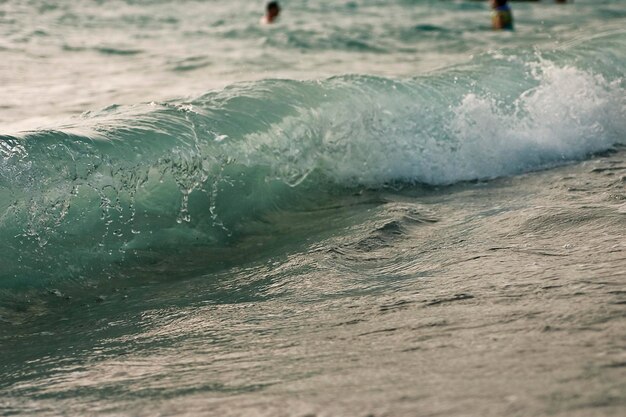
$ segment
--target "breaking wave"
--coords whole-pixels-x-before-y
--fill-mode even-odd
[[[626,142],[626,97],[623,77],[615,69],[623,67],[624,57],[604,54],[593,45],[577,45],[573,49],[541,54],[531,50],[485,54],[464,65],[404,81],[350,74],[319,81],[268,80],[234,85],[189,101],[179,100],[122,107],[116,106],[85,114],[64,126],[0,137],[0,264],[0,288],[45,286],[56,280],[82,280],[129,259],[162,259],[165,254],[188,251],[195,247],[221,248],[254,230],[272,233],[265,217],[272,212],[306,210],[357,188],[409,184],[445,185],[468,180],[483,180],[541,169],[584,158]]]

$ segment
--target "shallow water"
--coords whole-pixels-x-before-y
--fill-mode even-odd
[[[573,4],[514,3],[515,33],[488,32],[489,9],[482,1],[290,1],[278,25],[259,27],[260,2],[78,1],[31,1],[0,4],[0,95],[5,98],[0,114],[0,415],[206,415],[237,416],[620,415],[624,412],[626,233],[626,51],[625,10],[623,1],[578,1]]]

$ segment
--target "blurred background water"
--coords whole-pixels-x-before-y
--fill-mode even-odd
[[[553,48],[623,27],[624,7],[622,1],[580,0],[565,6],[546,1],[513,3],[517,29],[515,34],[490,33],[490,10],[487,2],[444,0],[284,1],[280,24],[265,27],[258,24],[264,8],[263,1],[95,1],[91,0],[61,1],[3,1],[0,12],[0,94],[3,99],[0,122],[7,129],[29,129],[44,121],[114,104],[127,104],[200,94],[236,81],[272,78],[313,79],[348,73],[409,77],[431,70],[466,61],[473,55],[503,48]]]

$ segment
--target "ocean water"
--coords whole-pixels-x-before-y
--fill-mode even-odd
[[[626,3],[622,0],[579,0],[562,6],[549,2],[512,2],[516,31],[491,32],[488,2],[452,0],[285,0],[278,24],[260,26],[263,1],[120,0],[4,0],[0,6],[0,416],[100,415],[105,416],[622,416],[626,411]]]

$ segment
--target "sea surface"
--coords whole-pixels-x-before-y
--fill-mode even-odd
[[[466,0],[283,0],[279,23],[260,25],[264,2],[247,0],[0,0],[0,416],[292,416],[296,417],[495,416],[624,416],[626,410],[626,0],[579,0],[562,6],[551,1],[511,3],[517,28],[512,32],[491,32],[488,2]]]

